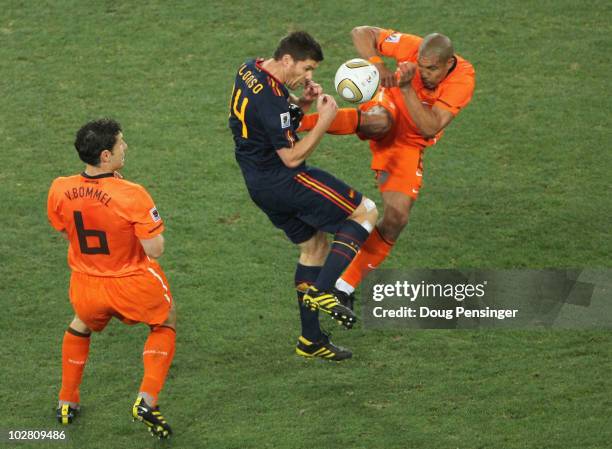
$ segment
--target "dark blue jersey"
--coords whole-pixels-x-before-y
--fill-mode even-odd
[[[240,66],[236,75],[230,106],[229,126],[232,132],[235,144],[235,155],[244,175],[247,185],[251,188],[263,188],[273,186],[276,179],[293,176],[298,169],[288,169],[275,151],[282,148],[291,148],[299,139],[292,123],[289,108],[289,92],[284,85],[261,67],[262,60],[249,60]]]

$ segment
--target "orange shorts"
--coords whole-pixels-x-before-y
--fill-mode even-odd
[[[375,171],[380,192],[390,191],[401,192],[416,200],[422,185],[423,171],[423,165],[422,161],[423,149],[418,145],[410,141],[409,125],[399,112],[391,94],[388,90],[383,90],[370,101],[360,106],[361,111],[366,111],[376,106],[386,108],[394,123],[392,130],[382,140],[370,140],[370,147],[372,155],[371,169]]]
[[[102,331],[113,316],[128,324],[144,323],[150,325],[158,325],[166,321],[173,301],[167,280],[160,266],[155,262],[151,260],[146,272],[124,277],[99,277],[73,271],[71,276],[69,294],[71,303],[76,314],[92,331]]]
[[[383,164],[375,166],[373,161],[372,168],[376,174],[375,174],[378,184],[379,191],[383,192],[388,191],[401,192],[416,200],[422,185],[423,172],[422,157],[422,151],[418,149],[406,148],[396,150],[394,155]]]

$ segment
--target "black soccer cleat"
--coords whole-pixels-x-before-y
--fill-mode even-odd
[[[354,303],[356,299],[354,292],[350,294],[336,288],[331,291],[338,299],[341,304],[346,307],[353,311],[354,311]]]
[[[147,427],[152,436],[162,439],[169,438],[172,433],[172,431],[166,420],[160,412],[158,406],[154,407],[149,406],[142,397],[138,397],[133,406],[132,413],[133,419],[143,422]]]
[[[314,286],[310,286],[304,295],[303,299],[303,303],[313,311],[320,310],[330,315],[337,321],[348,329],[352,328],[356,321],[356,316],[351,309],[341,304],[337,297],[333,293],[322,291],[318,291]]]
[[[63,404],[56,409],[56,417],[59,423],[63,425],[67,425],[72,423],[75,419],[78,413],[79,409],[77,408],[73,408],[68,404]]]
[[[352,353],[347,349],[335,345],[331,342],[328,334],[323,333],[322,337],[317,342],[312,342],[301,336],[298,338],[298,342],[295,350],[296,354],[306,358],[320,358],[325,360],[340,361],[348,359],[352,357]]]

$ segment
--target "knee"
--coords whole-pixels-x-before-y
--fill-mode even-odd
[[[364,225],[366,221],[370,223],[373,227],[375,225],[378,218],[378,211],[375,203],[370,199],[364,196],[360,205],[348,218],[357,222]]]
[[[374,140],[383,138],[392,128],[393,123],[389,113],[383,107],[375,107],[368,111],[362,112],[358,132],[363,136],[369,139],[373,139]]]
[[[377,207],[374,201],[368,198],[364,198],[363,203],[366,210],[366,219],[372,223],[375,224],[378,218],[379,214]]]

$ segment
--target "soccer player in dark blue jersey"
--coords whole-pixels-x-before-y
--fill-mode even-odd
[[[321,86],[312,80],[312,73],[323,59],[321,47],[307,32],[294,32],[282,39],[272,58],[249,60],[239,66],[231,99],[229,125],[234,137],[236,159],[241,168],[250,197],[276,227],[282,229],[290,240],[300,247],[300,255],[295,274],[295,284],[298,294],[302,331],[295,353],[305,357],[319,357],[332,360],[343,360],[352,356],[350,351],[332,344],[328,335],[321,330],[318,317],[319,310],[329,314],[347,328],[352,328],[356,318],[351,308],[341,304],[333,291],[335,282],[356,254],[376,223],[377,211],[374,202],[325,171],[306,165],[306,159],[312,154],[336,115],[337,107],[334,98],[323,93]],[[300,140],[296,133],[303,110],[308,110],[315,101],[320,118],[312,130]],[[298,98],[288,92],[300,87],[304,88],[302,96]],[[331,248],[325,233],[334,234]]]

